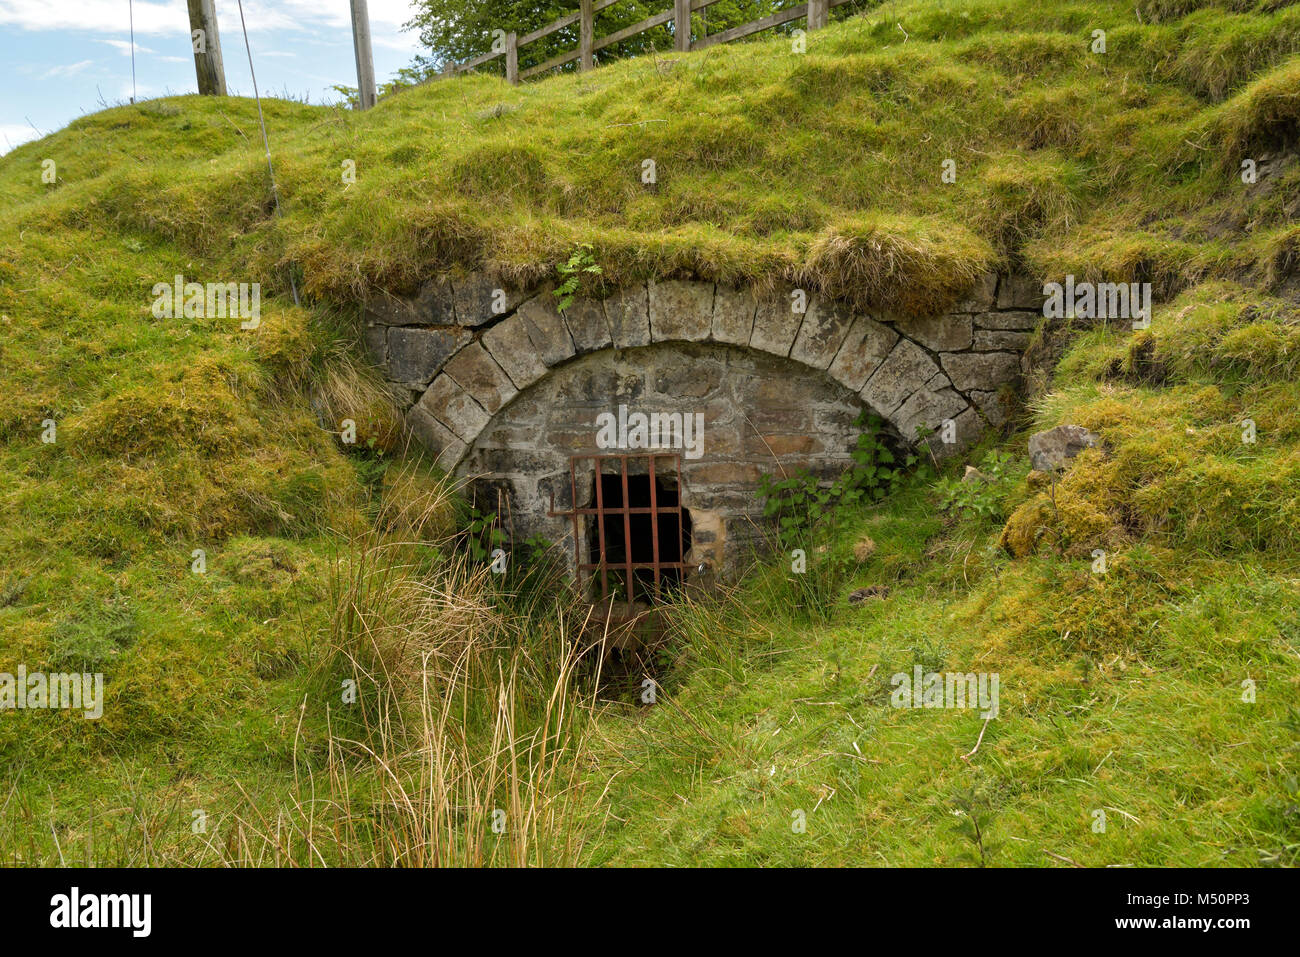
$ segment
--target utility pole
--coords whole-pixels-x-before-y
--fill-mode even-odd
[[[188,0],[188,11],[191,28],[192,45],[195,61],[198,90],[201,95],[223,96],[227,94],[214,0]]]
[[[363,110],[371,108],[375,105],[377,98],[367,0],[351,0],[351,10],[358,79],[358,107]]]

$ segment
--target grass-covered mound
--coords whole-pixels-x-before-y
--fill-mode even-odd
[[[1003,863],[1292,863],[1297,850],[1296,761],[1298,455],[1296,283],[1300,6],[1274,2],[912,2],[834,24],[795,56],[786,38],[633,60],[518,88],[478,76],[403,91],[365,114],[273,101],[264,103],[283,212],[274,211],[253,103],[240,99],[172,98],[102,111],[0,158],[0,669],[104,670],[109,698],[100,722],[62,714],[0,714],[5,861],[624,861],[954,862],[969,843],[949,826],[986,818]],[[704,608],[682,618],[658,706],[605,707],[584,731],[550,710],[571,661],[520,640],[571,633],[571,621],[524,627],[445,549],[401,544],[421,533],[443,539],[451,521],[442,493],[404,456],[395,418],[356,352],[356,300],[370,288],[408,289],[438,271],[491,264],[523,279],[545,278],[585,241],[610,282],[684,274],[733,282],[795,281],[872,307],[938,310],[988,267],[1016,266],[1040,277],[1151,281],[1163,303],[1149,331],[1084,330],[1012,435],[989,440],[1010,463],[962,509],[929,480],[829,530],[801,583],[778,564],[758,573],[736,608]],[[970,758],[981,724],[970,712],[892,710],[887,676],[915,665],[1002,673],[1002,711]],[[232,319],[155,319],[149,289],[179,273],[190,280],[263,283],[262,326],[246,332]],[[1024,432],[1069,421],[1103,438],[1055,487],[1025,475]],[[337,679],[363,674],[406,719],[339,711]],[[488,809],[510,805],[510,827],[490,848],[480,832]],[[532,775],[522,790],[506,772],[520,746]],[[843,594],[867,584],[886,596],[849,608]],[[307,795],[328,792],[331,813],[310,820]],[[401,506],[428,493],[437,514],[412,517]],[[404,806],[392,769],[422,781]],[[218,821],[203,839],[190,830],[196,808]],[[358,444],[339,443],[342,419],[357,422]],[[273,841],[281,808],[297,840]],[[1095,809],[1109,809],[1106,833],[1091,832]],[[791,833],[792,811],[806,811],[808,833]],[[1108,552],[1106,574],[1091,571],[1094,548]],[[432,696],[409,673],[432,667]],[[41,183],[43,159],[55,160],[57,183]],[[864,533],[877,545],[849,559]]]

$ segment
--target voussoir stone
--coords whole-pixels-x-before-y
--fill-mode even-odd
[[[849,332],[853,321],[851,313],[843,305],[814,299],[810,304],[790,353],[790,358],[811,367],[824,370],[830,365]]]
[[[647,285],[638,285],[620,290],[604,302],[606,316],[610,327],[614,347],[618,349],[630,348],[648,345],[651,341],[649,319]]]
[[[941,357],[944,369],[957,389],[963,391],[974,389],[989,391],[1016,378],[1020,372],[1020,358],[1017,354],[1004,352],[974,353],[945,354]]]
[[[712,339],[717,342],[742,346],[748,346],[751,337],[758,301],[750,291],[718,285],[715,291],[711,328]]]
[[[795,311],[794,306],[796,301],[792,295],[781,298],[764,298],[759,302],[755,315],[754,324],[749,343],[750,347],[782,357],[788,357],[806,313]]]
[[[610,347],[612,343],[612,337],[602,301],[594,300],[576,300],[565,310],[564,317],[578,353],[587,353]]]
[[[1083,449],[1096,447],[1101,441],[1099,436],[1080,425],[1066,424],[1030,436],[1028,446],[1032,467],[1037,471],[1048,472],[1066,467]]]
[[[939,370],[936,364],[922,348],[905,338],[900,338],[886,358],[871,376],[860,393],[861,397],[883,416],[890,416],[916,388],[918,382],[926,382]]]
[[[949,388],[934,392],[922,389],[913,393],[888,417],[905,439],[914,440],[917,436],[917,429],[923,427],[937,432],[945,420],[954,419],[970,405],[953,389]]]
[[[445,329],[428,329],[405,327],[393,327],[387,331],[387,358],[389,378],[393,381],[407,383],[427,383],[436,375],[448,358],[471,338],[467,331],[455,328]]]
[[[541,379],[546,373],[546,367],[538,356],[524,320],[516,313],[485,332],[480,341],[496,362],[510,378],[517,389],[522,390]]]
[[[478,327],[517,308],[527,297],[526,290],[508,282],[496,271],[487,270],[471,273],[464,277],[451,280],[456,323],[468,327]]]
[[[464,389],[490,414],[494,414],[515,396],[518,390],[511,379],[479,342],[472,342],[459,351],[444,367],[444,372],[449,375]]]
[[[558,312],[554,298],[549,292],[523,302],[517,313],[524,322],[534,347],[545,366],[551,367],[563,362],[575,355],[576,351],[573,341],[563,317]]]
[[[973,327],[971,316],[965,315],[942,315],[933,317],[901,319],[895,323],[895,327],[906,336],[935,352],[958,351],[972,347]]]
[[[656,342],[676,340],[687,341],[700,341],[708,338],[711,331],[714,291],[714,283],[679,280],[648,283],[649,315],[652,339]]]
[[[446,470],[450,470],[461,460],[469,446],[426,411],[416,405],[407,412],[406,421],[409,429],[420,442],[434,453],[436,465]]]
[[[448,375],[443,374],[436,377],[415,406],[436,419],[467,443],[471,443],[491,419],[488,414],[467,391]]]
[[[854,320],[845,339],[828,369],[828,374],[853,392],[859,392],[873,373],[889,354],[900,337],[896,331],[868,317],[858,316]]]

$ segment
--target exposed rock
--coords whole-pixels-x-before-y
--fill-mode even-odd
[[[860,316],[855,318],[843,343],[827,371],[836,380],[852,391],[859,392],[873,373],[890,353],[900,337],[896,331],[868,317]]]
[[[564,315],[576,349],[580,353],[586,353],[609,347],[612,343],[612,337],[602,302],[594,300],[575,300],[566,311]]]
[[[1067,467],[1073,458],[1085,449],[1096,447],[1100,442],[1100,437],[1079,425],[1065,424],[1033,435],[1029,440],[1028,446],[1032,466],[1035,470],[1046,472]]]
[[[404,327],[393,327],[387,333],[387,355],[389,376],[394,382],[409,383],[427,383],[438,373],[449,357],[471,339],[469,333],[455,329],[420,329]]]
[[[524,320],[517,313],[484,333],[480,341],[497,363],[512,380],[517,389],[521,390],[542,378],[546,372],[546,367],[537,355]]]
[[[835,357],[852,325],[852,316],[846,307],[821,300],[815,300],[809,304],[809,308],[790,353],[792,359],[814,368],[826,369]]]
[[[652,282],[648,284],[649,316],[652,339],[657,342],[674,340],[687,341],[700,341],[708,338],[711,332],[714,292],[714,283],[674,280],[665,282]]]
[[[526,301],[520,306],[517,313],[524,323],[536,352],[547,367],[555,366],[574,356],[576,351],[572,338],[564,319],[558,312],[554,296],[549,293],[544,293]]]
[[[476,327],[486,323],[517,308],[527,297],[526,290],[508,283],[496,271],[479,271],[451,282],[456,322],[465,327]]]
[[[996,292],[998,277],[995,272],[988,272],[978,280],[965,299],[957,304],[954,308],[954,312],[972,313],[985,311],[993,308],[996,300]]]
[[[1030,331],[1037,327],[1043,317],[1040,311],[1007,311],[1005,312],[986,312],[978,314],[974,317],[975,325],[980,328],[1025,331]]]
[[[622,289],[605,301],[605,310],[615,348],[620,349],[648,345],[651,341],[648,304],[648,291],[645,284]]]
[[[882,585],[873,585],[858,589],[851,593],[848,597],[848,602],[853,605],[860,605],[871,599],[883,599],[887,597],[889,593],[888,586]]]
[[[1045,297],[1042,292],[1043,284],[1026,276],[1014,275],[1003,278],[998,287],[997,303],[999,309],[1040,309]]]
[[[518,390],[508,376],[479,343],[475,342],[468,345],[457,353],[445,368],[445,372],[449,375],[463,388],[490,414],[494,414],[506,403],[516,395]]]
[[[788,356],[806,314],[794,311],[792,296],[765,299],[760,302],[755,314],[754,325],[749,344],[753,348],[781,356]]]
[[[917,383],[927,381],[939,370],[928,354],[919,346],[907,339],[900,339],[888,356],[871,377],[861,391],[862,398],[883,415],[887,416],[894,412],[915,389]]]
[[[1004,352],[985,353],[943,354],[942,359],[944,369],[957,389],[964,391],[971,389],[989,390],[1016,378],[1020,370],[1020,358],[1018,354]]]
[[[986,483],[990,480],[975,467],[967,465],[961,482],[964,484],[982,483]]]
[[[748,345],[752,333],[754,317],[757,309],[758,301],[749,291],[740,291],[720,285],[716,287],[713,307],[711,336],[714,341],[730,344],[744,346]]]
[[[972,321],[969,316],[953,315],[943,315],[919,319],[903,319],[895,323],[896,328],[905,335],[935,352],[958,351],[972,347]]]

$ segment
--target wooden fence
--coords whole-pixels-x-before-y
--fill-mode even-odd
[[[676,50],[685,52],[735,40],[805,17],[808,31],[819,29],[827,25],[830,10],[851,0],[808,0],[760,19],[691,41],[691,15],[719,0],[672,0],[672,7],[632,25],[599,38],[594,36],[596,14],[621,0],[582,0],[579,10],[526,34],[506,33],[503,44],[495,43],[492,51],[459,64],[448,64],[440,76],[445,77],[473,69],[504,56],[506,79],[513,84],[576,61],[580,71],[590,70],[594,65],[595,52],[672,21]],[[579,25],[578,47],[520,72],[519,65],[520,48],[575,24]]]

